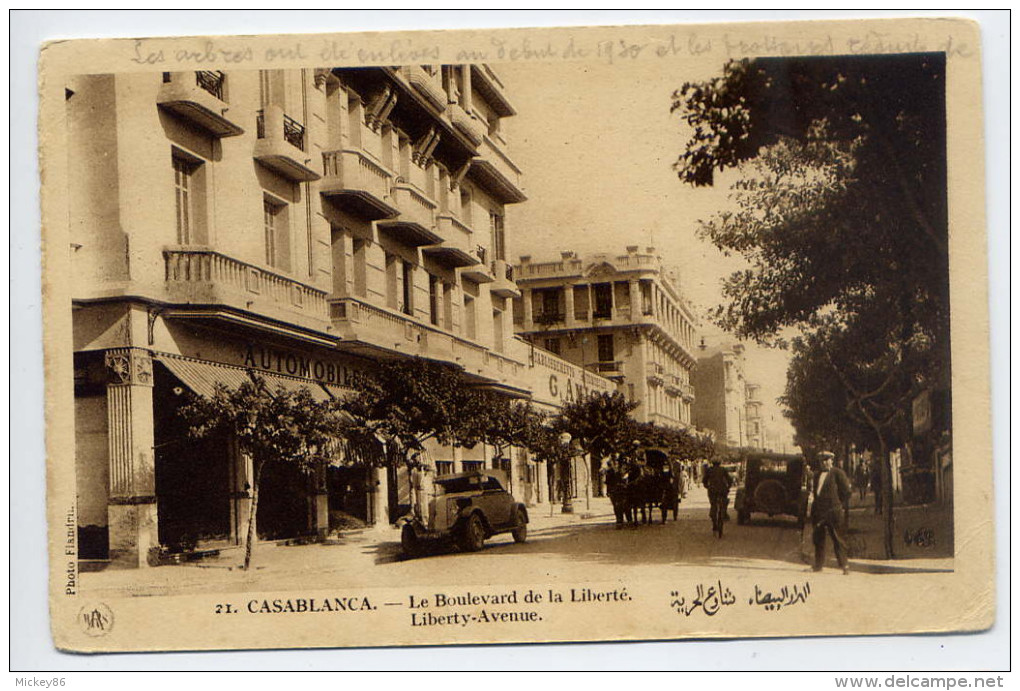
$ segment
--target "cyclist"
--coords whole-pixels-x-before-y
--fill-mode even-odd
[[[710,506],[710,515],[713,525],[713,531],[721,539],[723,530],[723,525],[728,504],[728,493],[734,481],[727,471],[722,467],[720,459],[715,459],[705,473],[703,483],[708,491]]]

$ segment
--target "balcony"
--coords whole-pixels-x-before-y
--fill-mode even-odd
[[[492,262],[491,270],[494,280],[490,288],[490,292],[498,296],[506,298],[516,298],[521,296],[521,292],[514,281],[514,273],[512,265],[501,259],[497,259]]]
[[[463,107],[455,103],[449,106],[451,121],[455,128],[456,128],[476,146],[482,143],[485,133],[486,127],[472,114],[466,111]]]
[[[517,113],[507,98],[505,88],[499,77],[489,65],[483,64],[473,64],[471,68],[472,87],[479,92],[500,117],[509,117]]]
[[[391,196],[391,189],[393,174],[385,168],[372,160],[363,152],[351,149],[323,152],[323,167],[324,175],[319,187],[321,196],[337,201],[367,220],[381,220],[395,217],[399,213]]]
[[[695,390],[693,384],[685,383],[681,385],[680,390],[681,396],[688,402],[693,402],[695,399]]]
[[[229,137],[243,134],[244,130],[227,117],[228,105],[225,100],[225,90],[226,78],[223,72],[215,71],[198,71],[196,72],[163,72],[163,81],[157,96],[157,105],[189,121],[217,137]]]
[[[479,344],[433,325],[421,322],[410,316],[374,305],[360,298],[346,297],[329,299],[329,312],[334,331],[341,337],[340,348],[348,352],[378,356],[382,351],[389,355],[398,354],[422,357],[447,362],[464,368],[466,374],[479,383],[492,384],[505,383],[519,373],[522,364],[512,358],[495,353]]]
[[[472,246],[472,230],[454,216],[449,214],[442,214],[438,218],[440,242],[424,247],[422,253],[451,268],[476,268],[480,263],[479,259]],[[491,281],[492,277],[488,275],[487,268],[481,264],[481,271],[485,274],[484,282]],[[478,272],[473,271],[470,275],[474,275]]]
[[[414,89],[438,111],[445,110],[447,101],[445,93],[440,82],[421,65],[410,65],[405,68],[404,74],[407,80]]]
[[[170,302],[205,306],[220,305],[323,331],[329,320],[326,292],[279,274],[209,249],[185,248],[169,248],[164,250],[166,292]]]
[[[561,312],[539,312],[534,315],[533,320],[534,324],[537,325],[548,326],[565,322],[565,314]]]
[[[471,161],[470,174],[505,203],[519,203],[527,199],[521,187],[521,171],[516,165],[489,136],[485,136],[478,150],[478,156]]]
[[[256,121],[258,138],[255,143],[254,158],[267,167],[293,181],[303,182],[319,180],[321,176],[309,166],[311,159],[307,153],[307,134],[303,125],[285,114],[279,106],[267,106],[266,109],[258,111]]]
[[[650,363],[648,367],[647,378],[648,383],[652,386],[662,386],[665,382],[664,367],[658,363]]]
[[[464,277],[476,283],[490,283],[494,281],[494,277],[490,270],[487,258],[488,253],[486,248],[478,245],[472,253],[476,259],[478,263],[463,268],[461,274]]]
[[[441,240],[435,229],[435,212],[438,205],[415,186],[408,183],[398,183],[393,186],[392,198],[399,213],[396,217],[378,222],[379,227],[395,235],[403,242],[412,246],[433,245]]]
[[[618,374],[622,373],[623,363],[622,361],[599,361],[601,362],[589,363],[586,365],[586,369],[593,372],[604,374]]]

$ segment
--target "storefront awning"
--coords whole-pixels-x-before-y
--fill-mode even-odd
[[[288,377],[260,371],[254,373],[256,373],[265,380],[266,386],[270,392],[275,392],[278,388],[282,388],[287,391],[293,393],[297,393],[302,389],[307,389],[316,402],[322,402],[331,399],[319,382]]]
[[[230,388],[237,388],[242,384],[251,380],[247,370],[243,368],[216,364],[173,355],[161,354],[155,354],[156,359],[168,368],[171,373],[196,394],[206,397],[212,397],[217,383],[221,383]]]
[[[217,383],[221,383],[231,389],[235,389],[245,382],[252,382],[252,373],[257,371],[240,367],[215,363],[169,354],[156,353],[155,358],[167,367],[171,373],[196,394],[206,397],[212,397]],[[264,379],[267,388],[271,393],[280,388],[296,394],[303,387],[308,390],[315,401],[322,402],[332,398],[319,382],[283,376],[258,370],[257,374]]]

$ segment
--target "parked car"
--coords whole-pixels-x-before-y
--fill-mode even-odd
[[[496,534],[511,533],[515,542],[522,543],[527,539],[528,514],[525,505],[518,501],[505,489],[502,470],[478,470],[440,477],[435,480],[436,495],[428,504],[427,520],[415,515],[402,518],[401,541],[404,553],[409,556],[420,556],[431,543],[454,542],[462,551],[471,552],[480,550],[485,540]]]
[[[738,487],[735,502],[738,524],[747,524],[755,512],[764,513],[771,517],[778,515],[788,515],[796,518],[798,527],[803,527],[806,519],[809,492],[805,462],[801,457],[775,455],[747,459],[743,486]]]

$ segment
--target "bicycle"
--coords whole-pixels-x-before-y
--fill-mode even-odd
[[[727,511],[728,503],[728,496],[724,497],[710,498],[710,515],[713,526],[713,531],[720,540],[723,535],[723,527]]]

